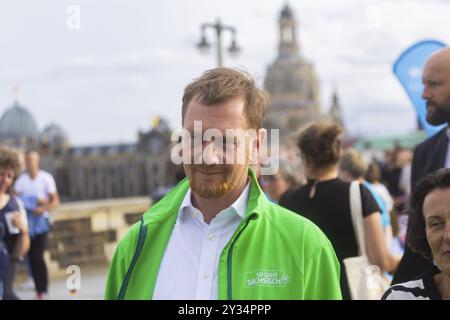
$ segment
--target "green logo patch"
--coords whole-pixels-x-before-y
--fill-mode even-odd
[[[289,276],[285,271],[279,270],[262,270],[260,271],[248,272],[246,275],[245,284],[246,288],[258,287],[262,286],[275,287],[285,287],[289,281]]]

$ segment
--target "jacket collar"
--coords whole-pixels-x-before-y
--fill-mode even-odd
[[[245,220],[246,215],[246,211],[250,186],[250,184],[248,180],[243,191],[235,201],[227,208],[222,211],[221,212],[226,211],[231,208],[235,214]],[[179,220],[183,216],[189,213],[194,206],[192,202],[192,190],[189,188],[183,200],[179,209],[178,218]]]
[[[448,126],[444,128],[443,128],[440,133],[437,134],[437,141],[435,145],[435,149],[433,153],[435,157],[432,157],[433,165],[430,171],[433,171],[441,168],[445,166],[447,152],[448,146],[448,141],[450,141],[449,134],[449,128]]]

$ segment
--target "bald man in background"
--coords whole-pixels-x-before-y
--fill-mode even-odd
[[[427,122],[433,125],[447,124],[447,126],[436,134],[419,144],[414,151],[411,173],[411,190],[413,193],[417,182],[429,173],[442,168],[450,168],[450,67],[450,48],[444,48],[433,54],[426,63],[423,73],[423,79],[424,89],[422,97],[427,102]],[[406,245],[404,254],[393,280],[393,284],[409,281],[425,272],[432,265],[432,261],[425,259],[422,255],[412,252],[410,248]]]

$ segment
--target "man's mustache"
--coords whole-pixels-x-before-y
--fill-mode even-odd
[[[188,166],[195,171],[200,171],[208,173],[209,172],[219,172],[224,173],[229,171],[229,169],[227,165],[199,165],[193,164]]]

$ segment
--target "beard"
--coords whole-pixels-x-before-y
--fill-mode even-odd
[[[426,119],[429,124],[437,126],[445,123],[450,122],[450,96],[449,98],[445,104],[440,105],[432,101],[427,101],[427,110]],[[430,111],[430,106],[432,109],[432,111]]]
[[[233,180],[233,171],[231,166],[227,165],[186,165],[185,170],[189,180],[190,186],[193,192],[202,198],[209,199],[220,198],[224,196],[232,190],[234,186]],[[213,173],[211,172],[218,173],[209,179],[208,176],[205,176],[201,173]]]

